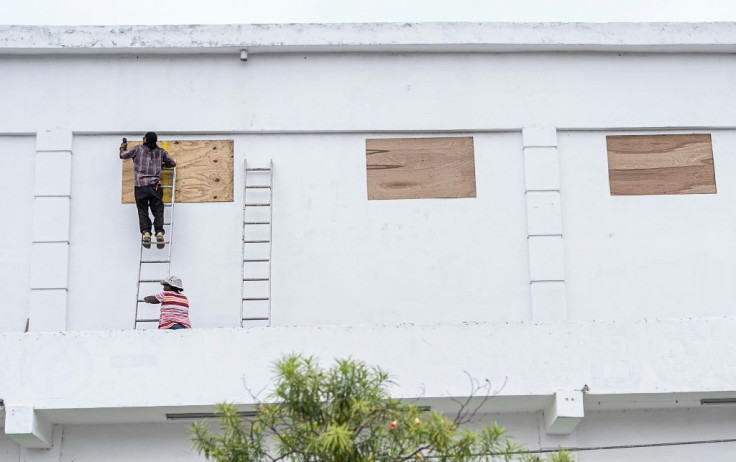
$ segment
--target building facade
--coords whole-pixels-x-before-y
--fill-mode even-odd
[[[3,298],[0,331],[0,459],[4,461],[200,461],[187,440],[186,421],[166,417],[210,410],[224,400],[250,408],[258,401],[250,393],[268,386],[274,360],[291,352],[315,355],[325,364],[347,355],[391,370],[398,384],[393,393],[452,413],[455,399],[469,396],[469,377],[492,382],[495,396],[484,403],[481,420],[497,419],[530,449],[577,448],[579,461],[732,459],[736,429],[736,341],[734,335],[736,200],[736,24],[409,24],[37,27],[0,26],[0,216],[0,270]],[[159,332],[152,323],[135,323],[141,245],[134,206],[120,199],[126,187],[117,149],[123,136],[133,141],[152,129],[167,143],[231,141],[225,177],[206,175],[199,154],[178,167],[183,192],[199,190],[200,196],[177,204],[171,248],[171,272],[183,278],[194,329]],[[248,289],[243,239],[246,167],[273,168],[267,253],[266,288]],[[254,324],[243,323],[244,297],[259,290],[269,305]],[[443,138],[466,139],[462,152],[452,144],[437,146]],[[371,155],[384,153],[393,164],[374,164]],[[222,186],[231,196],[206,195]],[[398,139],[397,152],[379,147]],[[461,161],[441,163],[456,154]]]

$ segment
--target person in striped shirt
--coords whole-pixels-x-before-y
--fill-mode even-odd
[[[144,301],[153,304],[161,304],[159,325],[158,329],[184,329],[191,328],[189,317],[189,305],[188,298],[181,293],[183,289],[181,278],[173,275],[161,282],[164,290],[156,294],[144,297]]]

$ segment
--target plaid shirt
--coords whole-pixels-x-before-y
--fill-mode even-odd
[[[143,145],[138,145],[131,149],[120,153],[120,159],[133,158],[134,170],[134,183],[136,187],[152,185],[161,181],[161,167],[163,162],[169,165],[175,165],[174,159],[170,157],[167,151],[157,146],[152,150]]]

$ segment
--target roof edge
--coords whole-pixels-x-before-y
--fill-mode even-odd
[[[344,24],[275,24],[124,26],[34,26],[12,25],[0,26],[0,54],[50,54],[65,53],[88,54],[147,54],[170,53],[180,54],[224,53],[246,48],[252,53],[307,52],[506,52],[552,51],[705,52],[729,53],[736,52],[736,22],[716,22],[712,23],[366,23]]]

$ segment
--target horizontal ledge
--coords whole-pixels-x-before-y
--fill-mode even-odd
[[[311,128],[298,130],[282,129],[255,129],[251,130],[233,129],[203,130],[193,127],[186,129],[158,132],[160,137],[171,137],[188,135],[221,137],[225,140],[227,136],[242,135],[270,135],[293,136],[316,134],[389,135],[398,135],[449,134],[453,135],[495,133],[520,133],[524,126],[512,126],[449,128],[445,127],[427,128],[410,128],[392,129],[379,127],[370,129],[355,129],[347,128],[325,129],[317,129]],[[556,132],[589,132],[593,131],[612,132],[674,132],[679,131],[689,133],[695,132],[724,131],[736,130],[736,125],[684,125],[662,126],[647,125],[643,126],[595,126],[559,125]],[[78,129],[73,131],[73,136],[97,136],[120,135],[137,136],[141,131],[90,129]],[[1,136],[34,136],[35,132],[19,130],[0,131]]]
[[[246,48],[251,56],[258,53],[349,52],[515,52],[556,51],[579,52],[589,51],[612,52],[626,51],[647,52],[736,52],[736,25],[730,22],[712,23],[684,23],[660,22],[640,23],[482,22],[428,22],[422,23],[293,24],[170,25],[94,26],[33,26],[11,25],[0,26],[0,54],[220,54],[231,53],[234,59],[239,59],[241,49]]]
[[[66,287],[31,287],[30,290],[35,291],[42,291],[61,290],[66,291],[70,290]]]

